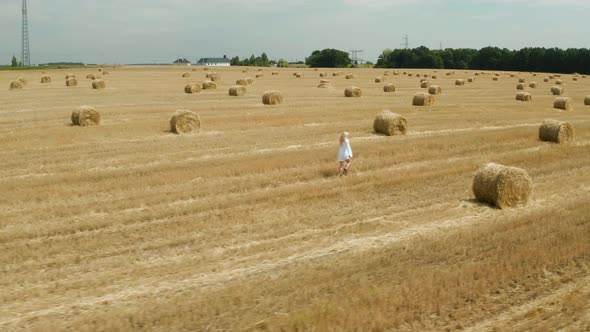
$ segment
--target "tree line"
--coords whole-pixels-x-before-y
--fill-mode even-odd
[[[479,50],[473,49],[455,49],[431,50],[424,46],[412,49],[383,50],[375,66],[377,68],[421,68],[454,69],[493,70],[568,73],[590,73],[590,49],[581,48],[577,49],[543,48],[525,48],[518,50],[510,50],[505,48],[487,47]]]

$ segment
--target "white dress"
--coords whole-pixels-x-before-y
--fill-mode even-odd
[[[340,145],[339,149],[338,160],[342,162],[348,160],[348,159],[352,159],[353,155],[349,140],[350,139],[345,139],[344,144]]]

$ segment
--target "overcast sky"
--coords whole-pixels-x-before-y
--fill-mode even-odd
[[[436,49],[440,47],[463,48],[479,48],[491,45],[513,49],[532,46],[571,48],[590,47],[590,0],[297,0],[98,0],[28,0],[31,59],[32,64],[61,61],[77,61],[89,63],[169,63],[179,56],[194,61],[200,57],[241,56],[258,55],[265,51],[271,59],[303,60],[315,49],[335,48],[347,51],[354,49],[364,50],[360,57],[374,62],[384,48],[399,48],[407,32],[411,47],[424,46]],[[0,0],[0,63],[8,64],[13,54],[20,60],[21,16],[21,0]]]

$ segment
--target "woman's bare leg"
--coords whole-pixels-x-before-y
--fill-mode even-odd
[[[339,163],[338,176],[341,176],[343,173],[345,165],[345,162],[344,161],[340,161]]]
[[[344,172],[346,175],[351,164],[351,160],[349,158],[347,161],[346,159],[346,164],[344,168]]]

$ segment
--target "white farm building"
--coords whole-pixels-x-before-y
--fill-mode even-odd
[[[230,66],[230,60],[225,56],[222,58],[203,58],[199,59],[195,65],[200,66]]]

